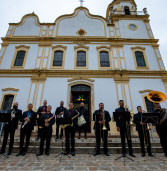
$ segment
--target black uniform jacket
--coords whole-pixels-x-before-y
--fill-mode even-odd
[[[100,124],[99,123],[101,115],[100,112],[101,114],[101,110],[96,110],[93,115],[93,120],[95,121],[94,128],[95,130],[99,130],[100,128]],[[111,120],[111,118],[109,112],[104,110],[105,118],[105,125],[108,131],[110,131],[110,128],[109,123]],[[101,125],[101,129],[103,126],[104,125]]]

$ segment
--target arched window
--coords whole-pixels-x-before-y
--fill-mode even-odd
[[[84,51],[78,51],[77,54],[77,59],[76,66],[79,67],[86,67],[86,52]]]
[[[130,15],[130,11],[128,6],[126,6],[124,7],[125,15]]]
[[[135,54],[137,65],[139,67],[146,67],[146,62],[145,61],[143,52],[139,51],[136,51]]]
[[[63,51],[55,51],[54,54],[53,62],[53,66],[62,66],[63,60]]]
[[[154,108],[154,106],[153,102],[149,101],[147,97],[148,96],[144,97],[147,110],[147,112],[153,112]]]
[[[1,109],[3,110],[7,110],[11,109],[12,103],[13,103],[14,95],[5,95],[3,101]]]
[[[105,51],[101,51],[100,54],[100,67],[110,67],[109,54],[109,53]]]
[[[21,50],[17,52],[16,58],[14,64],[14,66],[22,66],[23,64],[26,52],[26,51]]]

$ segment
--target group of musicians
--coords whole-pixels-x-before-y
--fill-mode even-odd
[[[32,103],[28,104],[28,110],[22,113],[22,111],[18,108],[18,104],[16,101],[13,105],[12,109],[7,112],[11,114],[11,121],[6,123],[4,127],[4,134],[3,143],[0,152],[2,155],[5,151],[9,134],[10,134],[10,140],[9,147],[7,155],[11,155],[13,147],[15,131],[18,126],[19,119],[22,123],[20,130],[20,142],[19,153],[15,156],[26,155],[30,140],[31,135],[35,125],[38,127],[38,140],[40,137],[40,143],[39,152],[37,156],[43,155],[44,149],[44,143],[46,139],[45,155],[49,155],[50,144],[53,130],[52,127],[55,122],[56,118],[71,118],[73,124],[64,127],[65,131],[65,143],[66,149],[64,153],[66,155],[70,153],[70,148],[69,144],[71,144],[71,156],[75,156],[75,134],[78,128],[79,135],[78,138],[79,140],[81,136],[81,132],[83,129],[85,136],[85,140],[87,137],[87,126],[89,122],[89,115],[87,110],[84,106],[84,102],[81,102],[79,107],[75,110],[73,103],[69,103],[69,109],[65,109],[63,100],[60,102],[60,106],[55,110],[55,115],[51,113],[52,108],[49,104],[47,107],[47,102],[45,99],[43,102],[43,106],[39,107],[38,111],[36,112],[33,111],[33,107]],[[95,135],[96,139],[96,146],[95,150],[93,154],[95,156],[100,154],[100,143],[102,138],[103,146],[103,151],[106,156],[110,156],[108,149],[108,132],[110,129],[109,122],[112,120],[108,111],[104,110],[104,103],[99,103],[99,109],[95,111],[93,115]],[[147,151],[149,156],[154,157],[151,151],[150,135],[149,133],[148,124],[142,122],[142,107],[138,105],[137,109],[138,113],[134,115],[134,120],[133,120],[136,125],[136,130],[139,136],[142,156],[143,158],[145,155],[145,144],[147,147]],[[129,156],[136,157],[133,152],[131,134],[131,130],[130,121],[117,120],[116,125],[117,129],[120,133],[122,149],[122,157],[126,157],[126,147],[125,138],[127,139],[127,143],[129,148]],[[159,136],[161,145],[163,149],[165,155],[167,158],[167,136],[166,132],[167,128],[167,120],[161,124],[157,124],[156,129]],[[58,123],[56,126],[56,140],[63,137],[63,130]],[[120,107],[115,110],[115,112],[126,112],[127,110],[124,106],[124,101],[120,99],[119,104]],[[82,115],[86,122],[87,123],[80,126],[78,126],[78,117],[81,117]],[[160,109],[160,104],[154,103],[155,108],[159,107]],[[154,111],[161,115],[161,111]],[[24,140],[26,137],[25,146],[24,144]],[[71,137],[71,143],[69,141]],[[58,135],[60,131],[60,136]],[[41,125],[38,123],[42,123]]]

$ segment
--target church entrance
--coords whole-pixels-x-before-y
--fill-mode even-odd
[[[79,84],[81,85],[75,85],[71,87],[71,97],[70,102],[73,102],[74,106],[75,109],[79,107],[81,102],[84,102],[85,106],[85,107],[88,111],[89,117],[89,122],[87,128],[88,132],[90,132],[91,128],[91,121],[90,123],[91,119],[91,88],[90,86]]]

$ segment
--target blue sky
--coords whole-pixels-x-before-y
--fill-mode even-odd
[[[0,0],[0,37],[5,37],[8,27],[8,23],[15,23],[19,22],[24,15],[30,13],[34,12],[39,16],[40,22],[54,22],[57,17],[61,15],[68,14],[72,13],[76,7],[80,6],[79,0],[24,0]],[[167,5],[167,1],[165,0],[136,0],[138,11],[142,11],[144,7],[147,7],[148,11],[150,15],[150,22],[155,38],[161,40],[159,41],[160,47],[160,51],[164,62],[167,69],[167,18],[165,13]],[[84,6],[88,8],[90,12],[90,13],[103,16],[104,18],[106,15],[106,10],[108,6],[112,1],[113,0],[84,0]],[[0,39],[0,43],[2,42]]]

